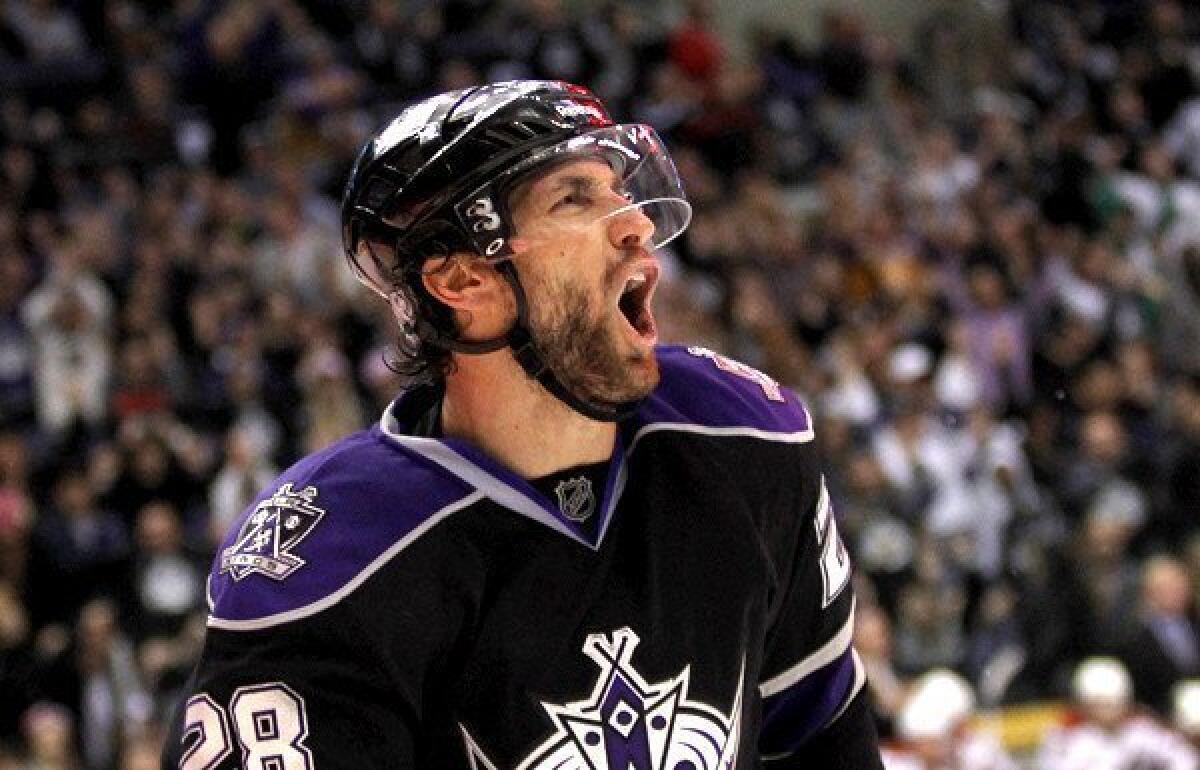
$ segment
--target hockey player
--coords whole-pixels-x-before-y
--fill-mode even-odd
[[[654,251],[686,228],[691,213],[669,154],[648,125],[616,125],[591,91],[557,82],[517,81],[446,93],[408,107],[363,148],[342,200],[345,251],[358,277],[390,304],[400,328],[401,365],[424,384],[404,392],[373,427],[299,462],[265,490],[230,532],[211,569],[208,637],[164,761],[169,768],[269,770],[391,768],[682,770],[753,768],[765,757],[772,768],[880,768],[875,736],[863,696],[863,671],[851,646],[853,604],[849,566],[814,452],[811,418],[796,396],[755,370],[701,348],[658,347],[651,301],[660,272]]]
[[[1036,767],[1040,770],[1127,770],[1131,768],[1152,768],[1156,770],[1194,770],[1198,767],[1196,755],[1183,739],[1148,717],[1137,712],[1132,701],[1132,682],[1123,664],[1112,658],[1098,657],[1084,660],[1076,670],[1072,682],[1072,694],[1079,712],[1078,722],[1055,730],[1048,734],[1038,755]]]
[[[1018,766],[994,736],[972,728],[969,723],[975,709],[975,696],[970,686],[960,675],[945,669],[934,669],[921,676],[913,683],[896,720],[898,743],[884,750],[884,763],[886,770],[1017,770]]]

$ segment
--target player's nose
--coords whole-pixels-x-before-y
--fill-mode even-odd
[[[641,206],[632,206],[610,215],[608,223],[608,234],[613,245],[617,248],[623,250],[639,250],[648,248],[655,229],[654,223],[646,214]]]

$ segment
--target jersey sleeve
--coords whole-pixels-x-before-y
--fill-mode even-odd
[[[199,664],[175,713],[164,749],[163,770],[233,770],[238,767],[268,770],[302,770],[416,765],[415,735],[420,702],[416,671],[393,671],[382,651],[373,648],[373,635],[346,606],[325,612],[320,622],[306,622],[246,633],[210,629]]]
[[[421,728],[431,701],[427,683],[436,680],[445,656],[461,634],[479,583],[469,551],[446,532],[446,520],[470,507],[479,494],[408,458],[372,435],[361,435],[305,460],[282,474],[241,516],[218,551],[208,581],[210,612],[203,651],[174,717],[164,748],[163,770],[332,770],[368,767],[412,767],[422,763]]]
[[[872,757],[878,763],[878,751],[867,708],[852,708],[865,685],[865,671],[852,644],[855,600],[850,581],[852,567],[839,535],[833,507],[812,446],[804,446],[799,464],[800,487],[798,509],[793,513],[790,537],[771,538],[782,545],[776,556],[782,583],[772,614],[759,689],[763,702],[763,726],[759,748],[764,759],[775,760],[802,755],[820,744],[823,758],[838,747],[822,745],[822,733],[846,726],[838,722],[853,721],[862,729],[851,731],[869,742],[865,747],[841,740],[844,750]],[[845,766],[869,767],[873,765],[856,764]]]
[[[666,425],[710,435],[744,437],[774,448],[770,480],[754,493],[766,495],[758,527],[770,560],[774,580],[759,686],[763,718],[759,746],[761,756],[782,766],[867,769],[880,767],[877,737],[862,696],[865,672],[852,646],[854,598],[850,585],[851,565],[839,536],[833,509],[820,469],[810,414],[796,394],[760,371],[710,350],[667,346],[658,351],[663,383],[640,411],[643,432]]]

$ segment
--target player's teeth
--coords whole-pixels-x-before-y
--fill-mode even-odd
[[[646,282],[646,276],[642,273],[636,273],[629,278],[625,286],[625,291],[627,292],[638,288]]]

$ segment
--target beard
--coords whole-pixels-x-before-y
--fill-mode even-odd
[[[610,313],[596,312],[595,304],[584,288],[560,282],[543,293],[549,300],[531,304],[529,315],[530,332],[543,360],[563,386],[576,397],[588,402],[609,405],[638,401],[649,395],[659,383],[659,370],[654,352],[631,348],[623,351],[618,337],[613,331],[614,320]],[[614,267],[606,277],[605,286],[616,272]]]

